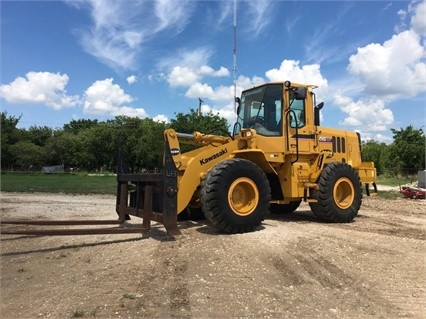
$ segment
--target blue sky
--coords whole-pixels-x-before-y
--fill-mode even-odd
[[[203,100],[202,110],[217,112],[233,125],[235,117],[233,109],[233,43],[234,1],[168,0],[122,0],[8,1],[1,0],[1,65],[0,96],[1,110],[13,116],[22,116],[18,127],[45,126],[60,128],[74,119],[96,119],[103,121],[122,115],[149,117],[159,121],[169,121],[179,112],[187,113],[189,109],[198,107],[198,97]],[[322,115],[322,125],[359,131],[365,139],[392,142],[391,128],[404,128],[409,125],[425,129],[426,87],[426,1],[311,1],[237,0],[237,72],[237,92],[264,82],[287,80],[318,85],[316,102],[325,101]]]

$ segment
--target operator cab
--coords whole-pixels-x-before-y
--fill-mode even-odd
[[[240,98],[235,98],[238,104],[237,113],[237,121],[234,126],[234,136],[239,133],[242,129],[249,128],[256,130],[257,134],[265,136],[283,136],[283,104],[285,107],[284,94],[284,88],[290,88],[291,85],[289,81],[282,83],[269,83],[243,91]],[[289,115],[288,120],[290,127],[295,128],[300,128],[304,126],[306,122],[305,115],[305,106],[306,88],[302,87],[298,87],[289,89],[289,112],[284,113]]]

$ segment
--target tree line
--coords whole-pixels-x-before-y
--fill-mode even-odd
[[[364,143],[362,148],[364,161],[374,161],[378,174],[386,174],[391,176],[402,175],[416,175],[419,170],[425,170],[425,164],[426,142],[425,135],[422,129],[417,129],[410,125],[405,128],[397,129],[391,129],[393,136],[393,142],[390,144],[381,143],[374,141],[369,141]]]
[[[188,114],[178,113],[169,123],[157,122],[149,118],[141,119],[136,117],[118,116],[113,119],[101,122],[97,120],[84,119],[71,121],[60,129],[56,129],[46,126],[32,126],[27,129],[16,128],[21,117],[8,116],[6,112],[1,112],[1,170],[26,171],[40,171],[45,166],[62,165],[66,171],[71,169],[80,171],[115,172],[119,155],[124,158],[130,171],[151,170],[162,167],[162,162],[164,150],[164,129],[172,128],[179,132],[188,133],[195,131],[200,131],[211,134],[226,134],[229,129],[227,120],[213,113],[201,114],[192,108]]]
[[[1,170],[28,171],[40,171],[43,166],[56,165],[62,165],[67,171],[71,168],[83,171],[106,171],[115,172],[119,153],[126,161],[127,165],[131,171],[150,170],[161,168],[164,150],[164,142],[163,133],[165,129],[172,128],[179,132],[186,133],[198,131],[210,134],[227,135],[229,131],[227,120],[211,112],[207,114],[201,114],[196,110],[190,109],[188,113],[179,113],[168,123],[154,121],[148,118],[142,119],[133,117],[119,116],[107,121],[90,120],[90,119],[73,120],[58,130],[47,126],[31,126],[27,129],[17,128],[20,117],[8,116],[7,112],[1,112]],[[412,175],[425,168],[425,158],[426,142],[424,133],[422,129],[417,129],[410,125],[405,128],[391,130],[393,134],[393,142],[389,144],[373,141],[363,142],[363,161],[374,161],[378,174],[401,175]]]

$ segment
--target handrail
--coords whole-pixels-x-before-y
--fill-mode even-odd
[[[299,125],[295,111],[290,109],[290,110],[287,111],[286,118],[287,119],[286,123],[287,141],[287,149],[290,150],[289,135],[289,130],[291,121],[289,121],[289,117],[290,113],[293,113],[296,125],[295,130],[296,128],[296,159],[290,163],[292,165],[299,160],[299,149],[298,130],[298,123]]]

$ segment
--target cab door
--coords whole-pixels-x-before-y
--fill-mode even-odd
[[[288,88],[286,91],[286,101],[287,108],[284,115],[286,119],[287,143],[288,151],[292,153],[309,152],[315,140],[315,136],[309,128],[311,127],[307,116],[309,111],[308,107],[310,104],[308,100],[309,96],[307,95],[307,91],[305,87],[298,87],[294,88]]]

